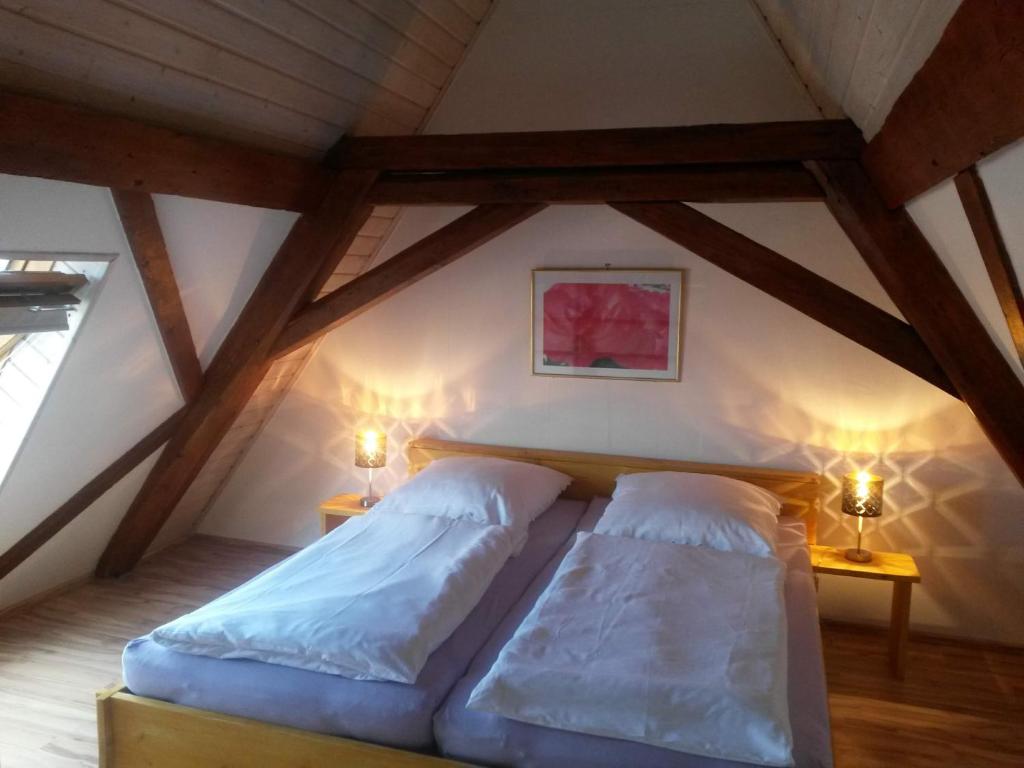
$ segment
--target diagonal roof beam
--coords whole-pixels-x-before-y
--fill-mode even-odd
[[[815,162],[810,165],[826,192],[828,207],[897,307],[919,334],[1020,483],[1024,486],[1024,388],[936,253],[904,209],[889,210],[859,162]]]
[[[297,349],[392,295],[482,245],[543,209],[543,204],[532,204],[481,206],[476,208],[374,268],[301,310],[284,329],[274,346],[271,354],[278,358]]]
[[[690,207],[676,203],[618,203],[610,206],[715,265],[956,397],[957,392],[917,334],[909,325],[867,301]]]
[[[101,472],[0,556],[0,579],[7,575],[89,507],[168,440],[184,413],[184,408],[171,416]]]
[[[147,192],[112,190],[112,195],[160,333],[180,391],[186,403],[194,400],[202,386],[203,374],[152,198]]]
[[[61,103],[0,91],[0,173],[29,176],[128,190],[169,194],[269,208],[302,211],[314,209],[322,199],[333,174],[313,161],[282,155],[225,141],[180,132]]]
[[[314,212],[300,217],[277,253],[206,372],[202,389],[186,412],[111,539],[96,568],[99,576],[117,576],[131,569],[138,562],[262,380],[272,362],[269,352],[277,336],[309,291],[309,286],[326,263],[345,251],[364,223],[367,209],[363,201],[376,176],[370,171],[341,172],[321,206]]]
[[[862,160],[888,206],[896,207],[976,163],[981,158],[1024,136],[1024,3],[1017,0],[963,0],[934,50],[897,100],[879,133],[868,144]]]
[[[1024,296],[984,185],[976,168],[972,167],[956,175],[955,184],[980,251],[984,263],[1007,323],[1011,337],[1020,360],[1024,365]]]
[[[300,303],[300,307],[316,300],[326,284],[331,278],[335,270],[343,260],[349,248],[353,242],[349,240],[341,240],[337,246],[337,250],[324,260],[318,272],[310,282],[303,299]],[[361,220],[365,223],[373,214],[374,206],[369,200],[369,192],[366,197],[355,205],[351,214],[355,220]],[[325,167],[329,165],[330,159],[336,152],[339,145],[345,138],[341,138],[325,155],[323,163]],[[379,174],[374,173],[372,177],[373,181],[370,192],[379,181]]]

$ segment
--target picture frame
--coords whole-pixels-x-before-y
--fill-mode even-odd
[[[531,302],[531,362],[533,375],[660,381],[679,381],[681,373],[681,334],[683,271],[678,269],[595,269],[537,269],[532,271]]]

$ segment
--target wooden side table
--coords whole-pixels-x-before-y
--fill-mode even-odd
[[[325,535],[345,522],[351,517],[365,514],[368,510],[360,505],[361,493],[348,493],[335,496],[323,502],[319,507],[321,535]]]
[[[912,585],[922,581],[915,562],[910,555],[899,553],[873,552],[872,562],[858,563],[847,560],[844,556],[845,549],[820,545],[809,545],[813,570],[818,573],[888,581],[893,583],[889,639],[889,657],[891,674],[898,679],[903,679],[906,665],[906,647],[909,635],[909,622]]]

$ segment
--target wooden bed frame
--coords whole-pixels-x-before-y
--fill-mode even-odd
[[[97,694],[97,720],[99,739],[99,763],[102,768],[177,768],[181,766],[239,768],[264,765],[291,768],[347,767],[388,768],[459,766],[463,764],[440,758],[173,704],[135,695],[120,685]],[[814,473],[573,452],[481,445],[419,437],[406,445],[410,474],[414,474],[434,460],[449,456],[497,456],[550,466],[575,478],[564,496],[580,500],[610,495],[620,473],[668,470],[716,474],[740,479],[770,490],[784,499],[782,514],[803,519],[810,543],[814,541],[820,494],[820,476]]]

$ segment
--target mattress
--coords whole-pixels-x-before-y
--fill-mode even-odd
[[[432,716],[459,677],[465,673],[472,658],[537,575],[573,533],[585,509],[584,502],[559,500],[530,525],[528,541],[520,555],[507,561],[470,615],[430,657],[414,684],[355,680],[328,674],[248,660],[227,660],[181,653],[164,648],[147,636],[131,641],[125,649],[122,662],[124,682],[132,693],[197,708],[412,750],[430,750],[433,746]]]
[[[747,764],[680,753],[640,743],[553,729],[512,720],[495,714],[465,709],[470,695],[548,584],[572,541],[568,541],[530,586],[474,660],[466,676],[459,681],[435,717],[435,735],[442,755],[465,761],[496,766],[592,766],[596,768],[642,765],[646,768],[738,768]],[[830,726],[813,576],[802,523],[781,518],[778,555],[786,563],[785,598],[788,634],[788,701],[793,732],[795,764],[801,768],[829,768],[832,764]],[[608,500],[595,500],[580,521],[579,530],[591,531]]]

